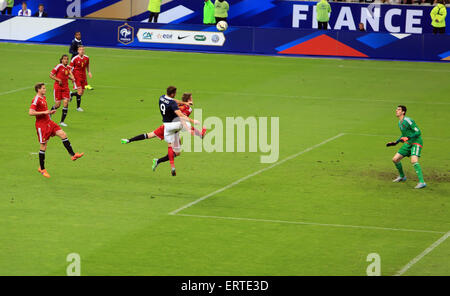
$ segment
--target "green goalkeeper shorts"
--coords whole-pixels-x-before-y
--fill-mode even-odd
[[[402,147],[398,150],[398,153],[405,157],[414,156],[420,157],[421,155],[422,148],[423,148],[421,144],[417,143],[411,143],[413,144],[405,143],[404,143]]]

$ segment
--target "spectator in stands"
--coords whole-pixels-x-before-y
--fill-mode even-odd
[[[223,0],[216,0],[214,6],[215,4],[215,20],[217,24],[220,21],[227,21],[228,13],[229,9],[229,5],[227,1]]]
[[[358,30],[362,32],[365,32],[364,24],[363,23],[359,23],[359,25]]]
[[[27,8],[27,6],[26,2],[22,2],[22,9],[18,11],[18,16],[25,16],[30,17],[31,15],[31,10]]]
[[[430,14],[432,21],[433,30],[433,34],[444,34],[446,29],[445,19],[447,14],[445,4],[445,0],[437,0],[437,4],[432,10]]]
[[[328,23],[329,19],[329,15],[331,12],[331,7],[327,0],[320,0],[320,2],[318,2],[316,6],[316,10],[318,25],[318,29],[321,30],[327,30]]]
[[[46,11],[45,13],[44,6],[43,4],[39,4],[38,11],[32,16],[37,17],[48,17],[48,15]]]
[[[12,9],[14,5],[14,0],[6,0],[7,4],[6,8],[2,11],[2,15],[11,15],[12,13]]]
[[[214,4],[210,1],[212,0],[204,0],[204,10],[203,23],[207,25],[211,24],[215,24],[215,9]]]
[[[161,0],[149,0],[148,9],[150,13],[149,19],[148,22],[152,22],[157,23],[158,21],[158,17],[160,12],[161,4]]]

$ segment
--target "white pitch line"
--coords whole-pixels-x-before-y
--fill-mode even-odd
[[[367,71],[374,70],[379,70],[383,71],[387,70],[398,71],[417,71],[424,72],[422,71],[441,73],[446,73],[450,72],[450,70],[440,69],[415,68],[411,67],[412,68],[400,67],[370,67],[372,66],[366,64],[362,67],[355,66],[341,65],[337,66],[341,69],[355,69]],[[317,67],[326,67],[330,67],[326,65],[320,65]]]
[[[258,222],[276,223],[293,224],[301,225],[324,226],[331,227],[348,228],[371,229],[379,230],[398,231],[409,232],[432,233],[437,233],[441,234],[445,232],[427,230],[420,230],[412,229],[396,228],[373,226],[350,225],[340,224],[333,224],[325,223],[307,222],[295,221],[279,220],[263,219],[253,218],[232,217],[216,216],[202,215],[188,214],[177,214],[177,216],[195,217],[202,218],[209,218],[231,220],[249,221]]]
[[[432,251],[443,242],[450,236],[450,231],[446,233],[441,237],[441,238],[436,241],[426,249],[423,252],[413,259],[394,275],[397,276],[401,276],[415,264]]]
[[[192,202],[187,204],[184,206],[169,213],[170,215],[174,215],[181,211],[194,205],[206,199],[226,190],[252,177],[270,169],[281,164],[298,156],[305,153],[310,151],[325,144],[342,136],[346,133],[341,133],[328,139],[320,143],[310,147],[304,150],[290,156],[265,168],[261,169],[238,180],[226,186],[219,189],[200,198]]]
[[[26,86],[28,87],[25,87],[17,89],[4,92],[0,93],[0,97],[2,95],[4,95],[12,93],[17,92],[28,89],[30,90],[34,87],[30,86]]]

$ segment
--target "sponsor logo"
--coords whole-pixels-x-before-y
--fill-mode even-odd
[[[213,43],[215,43],[219,42],[220,38],[219,35],[215,34],[213,35],[212,35],[211,39]]]
[[[153,32],[144,32],[143,35],[143,39],[146,40],[152,40]]]
[[[172,39],[173,35],[174,34],[158,34],[157,37],[159,39],[163,39],[167,40],[168,39]]]
[[[132,43],[134,40],[134,28],[126,23],[125,24],[118,27],[118,41],[121,43],[126,45]]]
[[[151,29],[140,28],[137,33],[136,37],[139,42],[146,43],[156,43],[179,44],[189,45],[206,46],[223,46],[225,42],[225,37],[223,33],[198,31],[180,30]]]
[[[196,41],[205,41],[207,39],[205,35],[195,35],[194,38]]]

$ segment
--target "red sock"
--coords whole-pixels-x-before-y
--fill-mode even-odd
[[[174,167],[174,152],[172,147],[168,147],[168,155],[170,164],[173,169]]]
[[[197,129],[193,127],[191,127],[191,134],[194,135],[201,137],[203,137],[206,132],[206,128],[204,126],[202,130],[203,131],[200,131]]]
[[[201,136],[201,132],[197,129],[193,127],[191,127],[192,132],[193,130],[193,135],[200,136]]]

